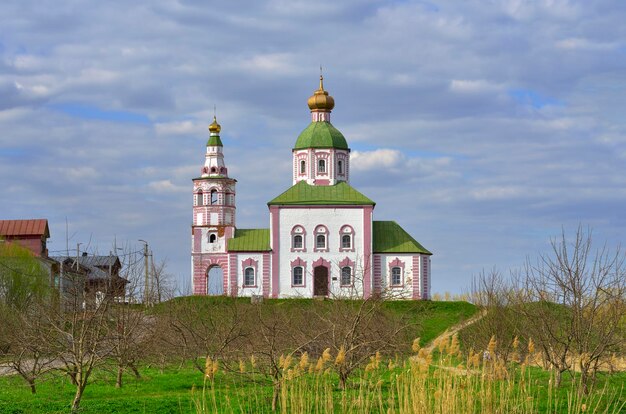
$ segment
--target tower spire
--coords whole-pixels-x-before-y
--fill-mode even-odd
[[[330,113],[334,107],[334,99],[324,88],[322,67],[320,64],[320,72],[319,87],[308,100],[307,103],[311,111],[312,117],[312,122],[330,122]]]

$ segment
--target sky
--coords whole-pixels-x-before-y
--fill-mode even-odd
[[[377,203],[373,216],[378,220],[395,220],[432,252],[432,292],[463,293],[469,289],[472,276],[495,267],[505,273],[549,250],[551,239],[563,231],[570,236],[579,225],[593,230],[594,242],[616,248],[626,236],[626,2],[573,0],[389,1],[350,0],[194,1],[0,1],[0,219],[48,218],[51,234],[48,247],[52,254],[63,254],[67,246],[107,255],[115,243],[139,251],[146,239],[156,261],[164,260],[182,292],[189,288],[192,178],[199,175],[215,105],[229,174],[237,180],[237,226],[243,228],[269,227],[267,202],[291,186],[291,147],[310,119],[306,100],[318,86],[319,66],[324,68],[325,87],[335,99],[332,122],[345,136],[352,150],[351,184]]]

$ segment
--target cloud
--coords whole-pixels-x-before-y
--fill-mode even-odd
[[[80,8],[66,1],[53,5],[28,1],[0,3],[4,31],[0,51],[0,185],[8,196],[2,205],[2,218],[49,217],[53,238],[51,250],[61,249],[66,216],[77,243],[90,239],[107,252],[112,240],[150,240],[156,256],[169,257],[172,272],[187,280],[189,276],[189,228],[192,179],[201,169],[214,104],[218,115],[229,173],[237,180],[237,223],[243,227],[263,227],[268,221],[266,202],[291,186],[291,147],[310,120],[306,100],[316,88],[320,63],[324,66],[325,86],[336,100],[332,123],[344,133],[352,150],[352,185],[376,201],[376,218],[397,220],[433,253],[433,289],[460,291],[473,273],[487,266],[511,267],[543,247],[548,236],[581,222],[595,225],[598,239],[624,240],[626,124],[623,117],[626,55],[626,4],[611,2],[505,0],[489,3],[451,1],[430,2],[318,1],[224,2],[207,6],[203,2],[158,0],[148,4],[111,1]]]

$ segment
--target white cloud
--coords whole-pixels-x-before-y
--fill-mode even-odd
[[[153,181],[148,183],[148,187],[152,190],[158,193],[187,192],[189,191],[189,188],[181,186],[177,186],[173,184],[170,180],[160,180],[158,181]]]
[[[353,151],[351,155],[350,165],[352,170],[355,172],[371,170],[379,170],[384,167],[399,167],[399,164],[404,161],[404,158],[400,152],[401,151],[390,149],[380,149],[372,151]]]
[[[588,39],[580,38],[567,38],[556,42],[556,47],[558,48],[570,50],[592,50],[606,51],[613,50],[619,47],[619,44],[615,42],[594,42]]]
[[[113,236],[154,240],[155,255],[169,256],[172,271],[187,279],[191,180],[201,169],[213,105],[217,103],[229,173],[238,180],[238,224],[257,228],[267,224],[266,202],[290,186],[291,146],[310,120],[305,102],[317,85],[318,65],[323,63],[327,87],[336,100],[332,123],[343,132],[353,150],[351,183],[377,202],[377,217],[397,220],[433,251],[433,282],[436,290],[457,290],[465,287],[472,268],[496,265],[507,268],[528,252],[518,249],[542,245],[551,231],[572,223],[598,223],[598,237],[619,240],[626,232],[623,212],[626,142],[626,123],[620,109],[626,107],[625,86],[626,4],[619,2],[504,0],[489,3],[443,0],[431,5],[425,2],[324,1],[320,2],[220,2],[209,7],[197,2],[154,1],[149,7],[113,0],[79,8],[60,2],[53,6],[26,0],[18,4],[0,2],[4,33],[0,51],[0,185],[12,195],[2,206],[4,215],[14,217],[49,217],[54,238],[60,239],[66,215],[82,240],[93,234],[109,243]],[[138,114],[144,122],[85,118],[48,109],[67,102],[112,112]],[[511,89],[530,91],[557,103],[538,108],[518,103],[506,93]],[[481,233],[488,234],[478,243],[467,243]]]
[[[198,123],[191,121],[178,121],[180,122],[159,123],[155,124],[155,128],[158,135],[185,135],[199,132],[201,127]]]
[[[499,92],[503,90],[502,86],[491,83],[485,80],[467,80],[453,79],[450,83],[450,90],[454,92],[465,93],[490,93]]]

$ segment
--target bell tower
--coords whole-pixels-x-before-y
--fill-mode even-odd
[[[227,251],[227,241],[234,236],[236,221],[236,214],[235,190],[236,180],[228,176],[228,170],[224,162],[223,145],[220,136],[221,127],[214,116],[213,122],[209,126],[209,139],[206,145],[205,161],[199,177],[193,179],[192,254],[192,279],[195,291],[197,282],[205,279],[207,270],[203,264],[207,257],[217,257],[225,255]]]

